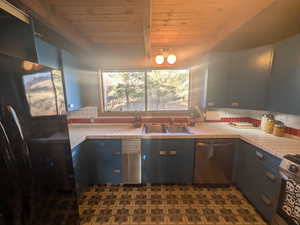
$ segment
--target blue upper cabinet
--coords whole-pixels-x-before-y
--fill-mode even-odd
[[[300,105],[298,99],[300,95],[300,35],[297,35],[290,38],[282,41],[276,44],[275,47],[274,61],[272,71],[272,75],[270,92],[269,105],[268,109],[277,112],[296,114],[300,114]]]
[[[68,111],[72,111],[80,109],[82,106],[81,96],[80,89],[80,70],[76,61],[75,57],[65,50],[61,50],[62,67],[64,79],[66,98],[67,105],[67,109]]]
[[[273,51],[273,46],[266,46],[262,47],[244,50],[232,53],[232,62],[229,77],[229,107],[236,107],[246,109],[252,109],[261,110],[265,109],[267,105],[269,86],[272,65]]]
[[[230,72],[231,60],[231,53],[214,53],[209,56],[209,62],[207,72],[207,95],[206,99],[207,107],[227,107],[229,103],[229,88],[228,77]]]
[[[269,84],[271,73],[273,50],[272,46],[266,46],[258,48],[249,49],[236,52],[216,53],[210,55],[207,77],[207,107],[234,107],[248,109],[254,109],[261,110],[266,108],[268,98]]]
[[[35,37],[35,44],[37,56],[37,59],[38,63],[52,68],[58,68],[60,67],[59,60],[59,52],[58,48],[45,41],[38,37]]]
[[[18,18],[7,12],[1,6],[0,11],[1,24],[0,35],[0,53],[10,56],[16,57],[22,59],[31,61],[36,62],[36,52],[34,46],[34,37],[32,27],[32,25],[23,21]],[[2,1],[1,4],[2,6]]]

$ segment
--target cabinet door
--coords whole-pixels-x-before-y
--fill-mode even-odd
[[[237,158],[235,170],[236,178],[236,183],[237,185],[246,196],[251,198],[251,195],[254,189],[252,189],[253,187],[253,178],[255,181],[255,165],[253,165],[253,158],[255,153],[250,145],[244,142],[240,142],[238,151],[237,152]]]
[[[241,191],[248,199],[258,210],[267,221],[270,222],[272,221],[273,213],[276,208],[276,203],[279,198],[280,182],[276,169],[274,171],[273,162],[278,161],[278,159],[265,153],[269,158],[263,163],[258,161],[261,155],[256,153],[260,153],[263,151],[245,142],[240,142],[236,164],[236,178],[235,178],[237,186],[239,187]]]
[[[191,183],[193,175],[194,151],[194,140],[186,139],[180,139],[182,140],[174,139],[165,139],[157,140],[150,139],[148,140],[143,140],[142,145],[142,171],[143,183]]]
[[[36,62],[36,53],[34,45],[34,38],[33,34],[32,25],[24,22],[7,12],[1,7],[0,10],[1,25],[0,34],[0,53],[22,59],[30,61]],[[1,0],[1,6],[4,4]]]
[[[89,184],[90,183],[89,178],[88,164],[89,162],[88,153],[85,148],[85,142],[79,145],[75,146],[72,150],[72,157],[74,173],[76,184],[76,186],[78,193],[82,192]]]
[[[229,93],[229,89],[228,76],[230,71],[231,65],[231,54],[229,53],[215,53],[210,55],[209,60],[208,72],[207,77],[207,107],[227,107],[229,103],[228,100]]]
[[[81,102],[80,84],[79,73],[78,65],[74,57],[68,52],[64,50],[61,50],[62,65],[64,80],[66,96],[67,104],[67,109],[68,111],[72,111],[77,110],[82,107]]]
[[[163,183],[166,177],[166,173],[167,157],[168,157],[167,152],[163,149],[162,148],[162,144],[161,140],[149,139],[143,139],[142,142],[142,182],[145,183]]]
[[[168,155],[166,165],[164,183],[192,183],[193,178],[194,152],[194,140],[188,139],[170,139],[168,140],[163,140],[162,147],[161,149],[167,152]]]
[[[298,98],[300,95],[300,90],[299,86],[300,82],[300,69],[299,65],[300,59],[300,34],[293,37],[280,42],[275,46],[274,63],[273,61],[272,76],[270,94],[269,105],[268,109],[275,112],[278,112],[294,114],[300,114],[300,106]]]
[[[121,141],[116,139],[117,140],[107,140],[101,139],[103,140],[89,140],[88,147],[90,161],[89,168],[89,172],[91,177],[91,181],[93,184],[102,183],[112,183],[117,184],[122,182],[121,159]]]
[[[246,109],[265,109],[267,105],[267,101],[269,88],[269,84],[271,71],[271,66],[273,54],[273,50],[272,46],[265,46],[263,47],[246,50],[236,52],[232,54],[232,59],[231,68],[229,76],[229,105],[232,107],[238,107]]]
[[[38,63],[52,68],[59,68],[59,52],[57,48],[49,43],[48,43],[45,41],[44,41],[38,37],[35,37],[35,42],[37,55]]]

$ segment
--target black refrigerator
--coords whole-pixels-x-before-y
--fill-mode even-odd
[[[61,71],[38,64],[1,54],[0,55],[0,170],[0,225],[79,225],[79,216],[71,152],[68,129],[63,81]]]

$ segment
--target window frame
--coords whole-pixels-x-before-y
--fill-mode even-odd
[[[100,91],[100,105],[99,114],[104,115],[127,115],[129,116],[135,114],[136,112],[140,113],[144,115],[163,114],[181,114],[185,115],[191,111],[191,68],[159,68],[153,67],[155,68],[139,69],[108,69],[100,70],[99,73],[99,85],[98,85],[101,90]],[[147,93],[148,88],[147,81],[148,81],[147,76],[148,72],[150,72],[153,70],[188,70],[188,78],[189,82],[188,93],[188,105],[186,110],[148,110],[147,107],[148,100]],[[105,108],[105,94],[104,90],[103,73],[105,73],[106,72],[142,72],[144,73],[145,83],[144,88],[145,86],[145,94],[144,98],[145,102],[145,110],[141,111],[106,111]]]

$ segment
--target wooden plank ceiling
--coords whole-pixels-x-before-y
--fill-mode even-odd
[[[144,40],[143,37],[143,18],[144,10],[140,0],[62,0],[49,0],[49,3],[54,10],[58,12],[71,22],[89,40],[94,44],[99,45],[142,45]]]
[[[40,0],[40,2],[46,2],[53,13],[62,17],[70,23],[70,26],[76,28],[82,36],[86,38],[94,47],[109,48],[115,48],[129,46],[143,46],[144,50],[144,57],[150,56],[151,61],[153,65],[153,58],[158,53],[161,48],[172,48],[178,57],[178,64],[190,64],[195,59],[212,48],[234,31],[260,13],[272,4],[274,0],[83,0]],[[33,0],[20,0],[24,2]]]

